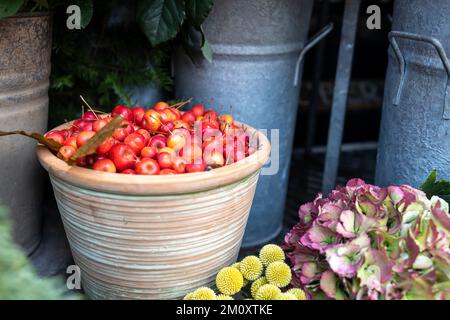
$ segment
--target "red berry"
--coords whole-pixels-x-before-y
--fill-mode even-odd
[[[196,116],[194,117],[199,117],[204,115],[205,114],[205,110],[203,106],[201,105],[197,105],[195,106],[191,109],[192,113]]]
[[[146,130],[141,128],[142,129],[138,129],[136,132],[140,134],[144,137],[145,143],[145,145],[148,145],[149,139],[150,141],[151,137],[150,133]]]
[[[164,124],[164,123],[171,122],[177,120],[177,115],[173,112],[171,108],[167,108],[165,109],[156,111],[159,113],[161,122]]]
[[[141,151],[145,146],[145,139],[141,134],[137,133],[132,133],[125,138],[124,143],[130,146],[133,150],[136,155],[139,155]]]
[[[77,132],[84,131],[92,131],[93,129],[93,122],[91,121],[85,121],[81,119],[79,119],[75,121],[72,126],[73,127],[73,131],[79,131]]]
[[[92,127],[93,131],[97,132],[101,130],[102,128],[108,124],[108,121],[105,119],[101,119],[94,121]]]
[[[203,162],[196,164],[186,164],[185,167],[186,172],[190,173],[197,172],[202,172],[206,170],[206,164]]]
[[[77,158],[76,162],[77,166],[84,167],[88,166],[87,165],[86,157],[79,157],[81,158]]]
[[[175,128],[175,126],[173,122],[169,121],[161,125],[160,130],[162,133],[166,134],[170,134]]]
[[[172,156],[170,153],[166,152],[162,152],[157,155],[157,160],[161,169],[171,168],[172,166]]]
[[[123,143],[115,144],[110,150],[109,153],[110,158],[114,163],[118,171],[122,171],[128,169],[133,169],[137,160],[137,158],[132,148],[127,145]]]
[[[156,154],[157,156],[157,152],[156,148],[152,147],[144,147],[141,151],[141,157],[144,158],[155,158]]]
[[[182,114],[179,109],[175,108],[170,108],[171,112],[175,114],[176,120],[181,120],[182,116]]]
[[[81,119],[85,121],[94,121],[98,119],[98,118],[94,112],[92,111],[88,111],[84,113]]]
[[[65,142],[64,136],[61,132],[57,131],[52,131],[48,133],[44,136],[48,139],[51,139],[60,144],[64,144]]]
[[[109,159],[103,159],[96,161],[93,165],[93,169],[99,171],[114,173],[116,172],[116,168],[113,162]]]
[[[184,135],[174,133],[167,138],[167,142],[166,143],[168,147],[173,149],[175,150],[179,150],[183,148],[186,142],[186,139]]]
[[[120,141],[124,141],[127,136],[134,132],[134,128],[132,124],[128,121],[124,120],[122,123],[122,127],[116,129],[113,135],[114,138]]]
[[[72,147],[74,146],[70,146],[64,145],[66,146],[62,146],[59,150],[59,156],[66,161],[76,152],[76,148]]]
[[[132,109],[133,116],[133,120],[135,124],[141,125],[143,121],[144,116],[146,111],[143,107],[136,107]]]
[[[154,109],[158,111],[161,110],[168,108],[169,106],[166,102],[160,101],[161,102],[157,102],[154,106]]]
[[[93,131],[82,131],[82,133],[81,131],[77,137],[77,146],[80,147],[84,144],[97,133]]]
[[[223,156],[223,153],[218,151],[213,151],[210,153],[205,153],[203,156],[204,162],[205,160],[206,165],[217,167],[218,166],[222,166],[225,164],[225,160]]]
[[[71,146],[75,148],[76,150],[78,147],[77,142],[77,138],[76,136],[73,136],[69,137],[65,140],[64,145],[67,146]]]
[[[96,152],[99,154],[107,154],[112,147],[113,146],[116,144],[116,141],[112,136],[104,141],[97,147]]]
[[[124,119],[129,121],[132,122],[134,117],[133,114],[132,110],[127,107],[122,105],[118,105],[112,110],[111,114],[114,118],[115,117],[119,115],[123,117]]]
[[[192,144],[189,146],[190,145],[185,145],[179,152],[180,156],[186,160],[188,164],[198,163],[202,161],[202,148],[197,144]]]
[[[148,158],[144,158],[136,164],[136,168],[135,169],[137,174],[148,175],[155,175],[159,173],[160,172],[160,168],[158,164],[155,160]]]
[[[191,111],[186,111],[182,116],[182,120],[190,124],[194,123],[196,118],[195,114]]]
[[[162,170],[161,170],[159,174],[162,175],[173,175],[178,173],[175,170],[171,169],[164,169]]]
[[[177,173],[184,173],[186,168],[186,160],[182,158],[176,157],[178,158],[174,158],[172,162],[172,169]]]
[[[174,124],[175,129],[182,128],[189,130],[190,128],[190,124],[187,122],[183,120],[178,119],[173,122]]]
[[[161,123],[160,115],[157,111],[150,109],[145,113],[143,122],[142,124],[144,128],[153,132],[157,132],[160,127],[162,122]]]
[[[151,138],[149,143],[148,146],[158,149],[166,147],[167,143],[166,145],[167,138],[165,136],[161,135],[156,135]]]

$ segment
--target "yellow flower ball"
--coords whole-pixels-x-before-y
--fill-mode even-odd
[[[286,287],[291,281],[292,276],[290,267],[285,263],[280,261],[276,261],[268,265],[265,276],[266,276],[268,283],[271,284],[275,285],[280,288]]]
[[[296,296],[297,300],[307,300],[306,295],[304,291],[298,288],[292,288],[287,291],[287,293],[290,293]]]
[[[239,270],[233,267],[226,267],[219,271],[216,277],[216,285],[220,292],[226,295],[232,295],[237,293],[242,289],[244,280],[242,275]]]
[[[193,294],[192,292],[187,294],[186,294],[183,299],[184,300],[193,300]]]
[[[250,288],[250,291],[253,298],[256,298],[256,295],[260,287],[266,284],[267,284],[267,280],[265,277],[261,277],[253,282]]]
[[[255,256],[249,256],[245,258],[240,262],[240,269],[239,269],[244,278],[248,280],[254,280],[258,279],[261,275],[263,270],[263,265],[259,258]]]
[[[206,287],[202,287],[197,289],[192,293],[192,300],[216,300],[216,295],[212,289]]]
[[[237,262],[231,265],[231,267],[233,267],[239,270],[240,270],[240,262]]]
[[[286,292],[287,293],[281,293],[276,296],[275,300],[298,300],[297,298],[294,294]]]
[[[260,251],[259,256],[262,262],[265,266],[267,266],[271,263],[278,261],[284,261],[285,257],[285,256],[284,252],[282,248],[276,245],[272,244],[268,244],[263,247]]]
[[[230,296],[221,294],[217,295],[216,301],[217,300],[234,300],[234,298]]]
[[[275,299],[281,292],[281,290],[276,286],[269,284],[265,284],[260,287],[257,292],[256,295],[255,299],[258,300],[275,300]]]

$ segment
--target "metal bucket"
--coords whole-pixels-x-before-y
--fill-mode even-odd
[[[248,247],[259,245],[276,237],[281,230],[288,180],[290,162],[297,111],[300,87],[293,85],[297,59],[306,42],[313,3],[313,0],[272,0],[254,1],[232,0],[216,0],[210,14],[204,24],[204,30],[214,53],[214,59],[211,64],[204,60],[195,65],[191,61],[182,51],[177,52],[174,59],[175,91],[178,98],[193,97],[196,102],[222,109],[222,113],[232,113],[235,118],[259,129],[280,129],[279,138],[279,169],[278,174],[261,176],[244,238],[243,246]]]
[[[206,172],[175,175],[142,176],[105,173],[75,166],[71,167],[51,153],[46,147],[38,146],[37,152],[39,160],[49,173],[57,202],[75,261],[81,270],[81,280],[84,291],[91,299],[177,299],[199,287],[213,285],[216,273],[222,268],[236,262],[258,179],[260,169],[269,157],[270,144],[263,134],[249,128],[259,139],[258,151],[246,158],[233,164]]]
[[[48,112],[48,92],[50,69],[51,43],[51,17],[46,14],[33,14],[0,19],[0,130],[7,131],[22,129],[28,132],[45,132],[47,126]],[[43,172],[38,163],[34,151],[35,142],[29,138],[16,136],[0,137],[0,202],[9,207],[13,225],[13,239],[29,254],[38,246],[41,236],[41,227],[42,215],[41,208]]]
[[[376,174],[376,183],[383,186],[390,185],[410,184],[418,188],[434,167],[443,178],[450,179],[450,66],[447,56],[450,52],[450,2],[446,0],[396,0],[394,10],[392,31],[389,36],[391,44],[389,52],[389,62],[386,79]]]

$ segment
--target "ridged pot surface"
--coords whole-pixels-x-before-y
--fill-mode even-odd
[[[195,57],[195,65],[182,49],[176,52],[174,61],[175,91],[178,98],[194,97],[196,102],[222,109],[224,113],[231,113],[237,118],[256,128],[263,129],[279,129],[279,169],[277,174],[261,176],[258,186],[243,244],[247,247],[257,246],[276,237],[281,230],[284,211],[288,177],[299,98],[300,86],[294,86],[294,76],[297,59],[306,41],[313,4],[313,0],[266,0],[256,1],[234,0],[215,0],[213,9],[204,23],[204,31],[214,53],[213,61],[210,63],[203,59],[200,52]],[[266,205],[270,198],[270,206]]]
[[[83,290],[91,299],[176,299],[201,286],[212,286],[217,271],[234,262],[238,254],[261,167],[267,161],[270,150],[269,141],[259,133],[259,150],[247,158],[231,165],[206,172],[167,176],[135,176],[105,173],[78,167],[70,167],[43,146],[38,146],[38,157],[42,164],[49,172],[55,195],[76,264],[81,268]],[[91,175],[93,179],[83,179]]]
[[[51,19],[49,15],[43,14],[36,14],[0,19],[0,131],[26,130],[28,132],[42,132],[46,130],[48,115],[48,92],[50,70],[51,42]],[[36,160],[33,140],[19,136],[7,136],[0,138],[0,202],[9,207],[12,221],[14,239],[29,255],[38,246],[41,236],[41,227],[42,215],[41,208],[43,172]]]

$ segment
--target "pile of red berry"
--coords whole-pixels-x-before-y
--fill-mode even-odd
[[[159,174],[178,174],[204,171],[236,162],[255,152],[250,136],[245,129],[235,123],[232,116],[227,114],[221,116],[213,110],[206,111],[202,105],[195,105],[191,110],[183,112],[165,102],[157,102],[153,109],[146,110],[142,107],[129,108],[122,105],[116,106],[110,114],[98,115],[92,111],[85,112],[81,118],[74,121],[70,129],[56,130],[46,133],[46,138],[54,140],[62,145],[59,151],[58,156],[66,161],[84,144],[105,126],[115,117],[119,115],[124,119],[120,127],[97,147],[96,153],[77,159],[76,165],[113,173],[154,175]]]

